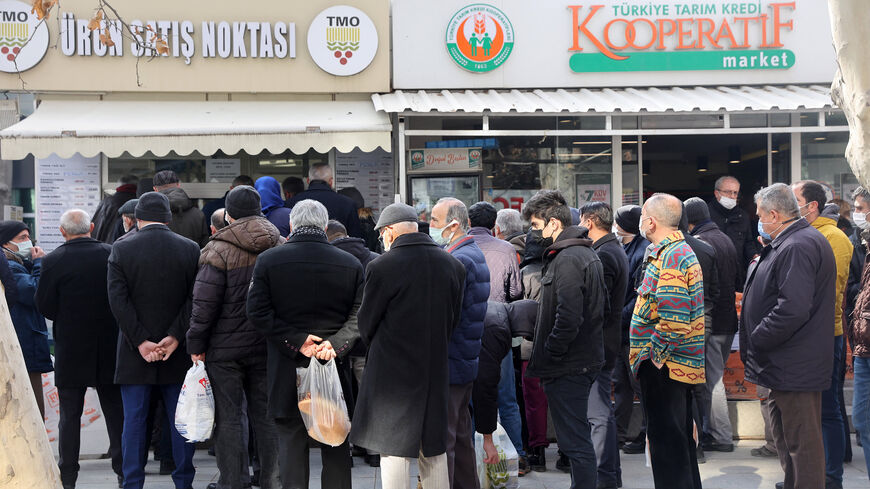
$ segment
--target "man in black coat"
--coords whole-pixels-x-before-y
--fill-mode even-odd
[[[741,185],[737,179],[731,176],[723,176],[716,181],[714,187],[714,198],[708,204],[711,219],[717,226],[724,233],[732,240],[738,256],[741,260],[741,266],[738,270],[737,285],[737,290],[742,292],[746,274],[746,270],[752,260],[760,251],[760,247],[756,239],[757,234],[751,216],[743,209],[737,205]]]
[[[448,343],[460,319],[466,271],[462,263],[438,247],[429,236],[417,232],[416,211],[406,204],[394,203],[383,210],[377,224],[387,252],[369,265],[366,274],[366,287],[359,315],[360,334],[370,351],[354,417],[351,439],[354,444],[380,453],[384,489],[406,489],[410,475],[410,459],[418,458],[423,487],[448,488],[447,431],[449,388]]]
[[[165,195],[150,191],[141,196],[135,210],[139,231],[129,238],[114,244],[109,258],[108,287],[110,305],[120,330],[117,346],[117,363],[114,382],[120,385],[124,408],[124,427],[122,439],[124,487],[128,489],[141,489],[144,483],[144,470],[147,452],[145,427],[152,390],[160,390],[169,420],[174,420],[177,401],[190,360],[182,351],[175,353],[185,338],[190,319],[191,295],[200,254],[198,244],[172,232],[166,224],[171,218],[169,200]],[[176,468],[172,476],[177,489],[190,489],[195,472],[192,462],[195,445],[186,442],[171,423],[172,450]]]
[[[755,196],[762,237],[772,239],[771,244],[764,248],[757,266],[751,272],[745,286],[740,322],[740,354],[745,366],[745,380],[769,389],[771,423],[774,440],[785,475],[784,487],[799,489],[825,487],[825,462],[821,422],[821,393],[830,387],[833,367],[836,263],[832,249],[825,237],[801,217],[797,201],[788,185],[777,183],[759,191]]]
[[[58,436],[59,466],[62,484],[65,489],[74,488],[79,470],[80,424],[87,387],[94,387],[98,393],[110,441],[109,448],[113,470],[117,474],[119,482],[123,482],[121,443],[123,423],[123,408],[120,390],[114,383],[116,345],[118,341],[118,328],[109,305],[107,282],[108,260],[112,247],[91,238],[94,225],[85,211],[75,209],[64,212],[60,220],[60,231],[66,241],[43,259],[42,274],[36,293],[37,307],[42,315],[53,321],[53,336],[55,343],[55,384],[58,392],[59,410]]]
[[[312,165],[309,170],[308,189],[297,194],[286,202],[285,206],[291,208],[300,201],[308,199],[318,201],[326,207],[330,219],[339,220],[346,228],[350,237],[364,238],[361,228],[356,205],[351,199],[334,191],[334,173],[332,167],[327,164]]]
[[[706,394],[703,417],[704,421],[704,450],[728,452],[733,451],[732,431],[723,381],[725,367],[737,329],[737,322],[735,298],[736,280],[741,263],[732,241],[711,221],[707,205],[702,199],[695,197],[685,201],[685,210],[691,235],[700,239],[715,249],[718,293],[714,299],[713,310],[705,313],[705,356]],[[700,253],[696,253],[700,260]]]
[[[602,264],[592,247],[585,228],[573,226],[571,211],[560,192],[542,189],[524,206],[523,217],[531,223],[530,234],[540,236],[546,246],[540,305],[533,350],[525,376],[540,378],[547,397],[560,449],[570,459],[571,489],[595,487],[597,467],[595,451],[591,439],[589,421],[587,415],[590,390],[605,361],[603,333],[607,295]]]
[[[328,220],[327,209],[317,201],[305,200],[294,205],[290,215],[291,234],[285,244],[264,252],[257,257],[247,301],[247,315],[253,326],[267,338],[267,380],[270,417],[274,418],[278,434],[280,478],[285,487],[307,488],[309,477],[308,453],[310,440],[298,406],[297,390],[291,380],[297,368],[308,368],[311,361],[339,359],[343,361],[359,337],[356,318],[362,293],[363,276],[362,267],[353,256],[329,244],[325,232]],[[351,489],[351,459],[348,439],[336,447],[322,445],[322,488],[327,489]],[[342,377],[342,387],[345,398],[352,396],[348,377]]]
[[[628,284],[628,258],[616,237],[611,231],[613,227],[613,212],[608,204],[601,202],[593,202],[584,205],[581,209],[581,226],[588,228],[588,236],[593,242],[592,246],[601,261],[607,293],[603,330],[605,363],[593,384],[590,396],[588,415],[591,427],[591,437],[595,448],[598,467],[598,488],[616,488],[622,485],[616,422],[614,410],[611,400],[613,371],[618,359],[622,342],[622,312]]]
[[[104,198],[100,203],[94,213],[92,221],[94,225],[93,237],[98,240],[106,243],[111,244],[122,234],[120,224],[121,217],[119,216],[118,211],[124,203],[136,197],[137,186],[139,179],[134,175],[124,175],[119,181],[119,186],[115,189],[115,193]]]

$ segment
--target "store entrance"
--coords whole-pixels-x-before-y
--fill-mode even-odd
[[[741,183],[739,205],[746,207],[750,215],[754,214],[753,196],[756,191],[767,184],[767,134],[755,135],[730,134],[718,135],[643,136],[643,182],[645,199],[658,191],[672,194],[683,200],[693,197],[700,197],[706,201],[712,200],[715,180],[726,175],[735,176]]]

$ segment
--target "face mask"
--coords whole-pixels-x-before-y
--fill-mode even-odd
[[[23,242],[18,242],[14,243],[18,246],[18,250],[17,254],[24,259],[30,259],[33,245],[30,240],[27,240]]]
[[[867,230],[870,226],[866,219],[866,214],[864,213],[852,212],[852,219],[856,226],[862,229]]]
[[[452,240],[455,232],[451,234],[447,239],[442,236],[444,230],[448,227],[458,223],[454,220],[445,226],[441,228],[437,228],[430,225],[429,234],[435,243],[443,246],[449,244]]]
[[[799,206],[799,211],[809,206],[809,203],[806,204],[802,206]],[[804,218],[810,213],[805,214],[801,213],[800,215],[803,219]]]
[[[763,223],[760,219],[758,222],[758,232],[761,237],[765,240],[769,242],[773,240],[773,237],[768,233],[764,231],[763,226],[765,224],[775,224],[775,221],[768,223]],[[782,222],[773,232],[776,232],[784,226],[786,222]],[[796,219],[791,219],[792,222]]]
[[[649,241],[649,239],[647,236],[647,232],[643,227],[643,221],[650,218],[643,218],[640,222],[639,228],[639,232],[641,236],[645,239]]]
[[[533,241],[543,248],[547,248],[553,244],[553,237],[545,238],[543,236],[543,229],[530,229],[529,233]]]
[[[721,197],[719,201],[720,205],[721,205],[726,209],[730,210],[737,206],[737,200],[729,197]]]

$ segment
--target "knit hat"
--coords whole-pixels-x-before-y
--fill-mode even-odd
[[[708,207],[705,201],[697,197],[693,197],[686,200],[684,204],[686,216],[689,224],[694,225],[705,221],[710,220],[710,216]]]
[[[23,231],[29,229],[27,225],[20,221],[10,220],[0,221],[0,246],[9,242],[16,236]]]
[[[177,175],[174,171],[170,170],[164,170],[155,174],[153,178],[153,187],[159,187],[170,184],[179,183],[179,179]]]
[[[118,211],[118,216],[122,216],[126,214],[134,214],[137,203],[138,203],[138,199],[130,199],[121,206]]]
[[[393,203],[386,207],[380,214],[375,230],[401,222],[417,222],[417,214],[413,207],[403,203]]]
[[[240,219],[244,217],[257,216],[261,216],[261,205],[260,194],[253,187],[245,185],[240,185],[232,189],[228,194],[225,201],[225,210],[228,215],[234,219]]]
[[[140,220],[164,223],[169,223],[172,217],[169,200],[164,194],[157,192],[147,192],[139,198],[135,208],[135,217]]]
[[[626,205],[617,209],[615,215],[615,221],[617,225],[627,233],[632,234],[639,234],[639,225],[642,208],[636,205]]]

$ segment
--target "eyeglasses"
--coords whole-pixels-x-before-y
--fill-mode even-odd
[[[717,189],[717,191],[721,194],[729,197],[736,198],[739,196],[739,191],[733,191]]]

